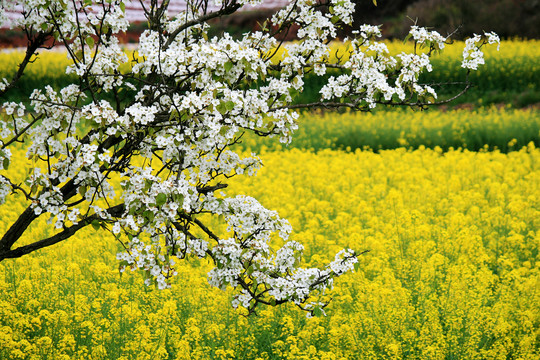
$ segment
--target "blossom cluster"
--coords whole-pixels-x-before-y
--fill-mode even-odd
[[[421,72],[431,70],[429,56],[433,48],[442,50],[444,40],[439,34],[415,27],[410,30],[414,41],[427,47],[426,53],[406,53],[390,56],[385,45],[377,41],[380,34],[378,27],[362,26],[351,44],[346,61],[331,61],[329,44],[343,24],[351,24],[355,5],[349,0],[330,1],[329,11],[322,12],[317,2],[306,0],[292,2],[272,16],[272,30],[265,29],[244,34],[239,40],[227,35],[209,38],[211,14],[193,3],[182,13],[170,18],[165,7],[148,10],[149,27],[140,37],[137,56],[130,58],[123,52],[116,35],[127,28],[123,1],[46,2],[29,0],[22,3],[26,15],[15,24],[30,33],[34,28],[64,44],[71,62],[65,73],[77,75],[78,81],[61,89],[44,86],[31,94],[31,111],[20,104],[6,103],[1,106],[9,122],[1,126],[6,145],[24,138],[28,158],[35,162],[23,188],[15,187],[2,176],[0,195],[4,199],[9,188],[22,191],[29,202],[30,222],[46,213],[59,232],[50,242],[90,225],[111,231],[124,246],[125,252],[118,254],[122,269],[144,270],[148,283],[166,289],[175,273],[175,260],[187,257],[210,258],[216,266],[208,275],[211,284],[221,288],[227,285],[242,289],[234,303],[252,310],[260,303],[273,305],[291,301],[311,314],[322,311],[321,301],[310,296],[324,295],[332,287],[334,278],[352,270],[357,259],[353,250],[342,250],[324,269],[298,267],[303,250],[302,244],[290,240],[277,250],[269,244],[277,236],[286,241],[291,230],[288,223],[250,197],[226,193],[227,179],[241,174],[254,175],[262,163],[255,154],[239,155],[233,148],[246,132],[264,136],[276,136],[287,144],[297,127],[298,107],[348,107],[358,110],[368,110],[379,104],[409,104],[423,106],[437,96],[432,87],[418,82]],[[337,69],[342,75],[329,76],[318,103],[291,105],[304,87],[303,77],[312,70],[318,75],[326,75],[329,69]],[[278,42],[272,31],[287,32],[292,25],[297,25],[299,41],[292,43]],[[229,229],[220,233],[204,224],[207,214],[224,217]],[[223,2],[220,12],[235,12],[242,3]],[[4,169],[9,165],[9,152],[1,153]],[[496,41],[493,34],[487,41]]]
[[[405,102],[416,95],[421,102],[433,103],[438,96],[432,86],[419,84],[419,77],[423,71],[431,72],[432,68],[429,57],[433,50],[443,50],[446,39],[435,31],[431,31],[412,25],[409,35],[419,49],[427,48],[427,53],[401,53],[394,56],[390,55],[387,46],[375,40],[383,35],[377,26],[363,25],[357,33],[358,37],[352,40],[348,61],[343,64],[343,68],[350,70],[352,75],[331,76],[326,84],[321,90],[322,98],[326,100],[348,98],[355,100],[370,109],[382,102],[390,103],[394,100]]]
[[[485,32],[483,36],[474,34],[474,36],[466,40],[465,45],[463,52],[463,56],[462,67],[468,69],[477,70],[479,65],[485,65],[484,55],[480,48],[486,44],[499,44],[500,40],[497,34],[491,32],[486,34]]]

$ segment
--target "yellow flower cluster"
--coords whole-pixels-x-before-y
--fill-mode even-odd
[[[328,359],[537,359],[540,316],[540,264],[538,260],[540,205],[540,150],[532,145],[510,153],[428,149],[344,152],[326,149],[317,153],[295,149],[261,154],[265,166],[257,177],[234,178],[228,192],[252,195],[268,208],[277,210],[294,225],[293,238],[306,245],[305,264],[320,267],[337,251],[344,247],[370,251],[360,257],[359,272],[338,279],[326,317],[306,319],[305,314],[290,306],[258,309],[258,316],[245,317],[231,309],[232,291],[222,292],[207,285],[206,276],[212,265],[200,260],[179,261],[173,289],[160,291],[145,287],[139,274],[119,273],[115,255],[121,246],[109,235],[88,230],[67,241],[25,257],[0,263],[0,359]],[[0,233],[4,232],[25,205],[23,199],[15,198],[0,208]],[[27,238],[42,238],[44,226],[29,228]],[[15,164],[26,162],[23,150],[13,154]],[[9,169],[14,178],[23,177],[19,166]]]

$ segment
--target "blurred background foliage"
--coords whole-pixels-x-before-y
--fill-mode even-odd
[[[404,37],[413,21],[417,21],[417,25],[430,27],[444,35],[451,33],[460,28],[454,37],[457,39],[463,39],[473,33],[481,33],[485,31],[493,31],[505,38],[538,38],[540,34],[540,2],[536,0],[394,0],[379,0],[376,7],[371,1],[356,0],[356,10],[355,26],[362,23],[383,24],[383,35],[392,38],[400,38]]]
[[[540,1],[534,0],[378,0],[376,7],[372,0],[353,0],[356,4],[356,11],[353,28],[348,28],[339,36],[344,37],[350,34],[351,30],[365,23],[382,25],[384,37],[392,39],[405,37],[410,27],[415,22],[421,26],[426,26],[438,31],[443,35],[454,33],[453,38],[462,40],[473,33],[480,33],[484,31],[494,31],[503,38],[519,38],[538,39],[540,35]],[[244,11],[228,16],[213,20],[212,34],[217,35],[225,31],[237,37],[249,31],[258,29],[263,22],[270,17],[275,10],[257,10],[255,11]],[[25,46],[26,41],[21,32],[5,29],[0,29],[0,47],[18,47]],[[122,35],[123,41],[127,43],[134,43],[138,41],[138,36],[146,27],[141,23],[133,23],[127,33]],[[290,31],[287,40],[292,40],[295,36],[295,31]]]
[[[474,1],[466,0],[378,0],[376,7],[371,0],[353,0],[356,4],[356,11],[353,27],[345,30],[340,36],[344,37],[349,35],[351,30],[365,23],[383,26],[383,35],[387,38],[404,38],[416,20],[417,25],[430,27],[444,35],[456,32],[452,38],[462,40],[473,33],[480,33],[484,31],[494,31],[503,38],[521,38],[538,39],[540,34],[540,0],[478,0]],[[226,30],[238,35],[258,27],[273,11],[260,11],[243,12],[220,19],[215,22],[217,32]],[[289,36],[295,38],[292,31]]]

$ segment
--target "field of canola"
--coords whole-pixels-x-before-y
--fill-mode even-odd
[[[256,178],[235,178],[229,192],[250,194],[291,221],[295,239],[306,245],[305,262],[310,265],[323,265],[342,246],[370,251],[360,258],[360,271],[337,280],[327,317],[308,319],[294,307],[266,308],[247,318],[231,309],[231,293],[210,288],[205,277],[212,264],[197,260],[179,263],[173,289],[161,291],[145,287],[140,273],[119,275],[115,254],[120,248],[113,238],[89,230],[64,243],[23,258],[0,263],[0,359],[386,359],[539,359],[540,315],[540,263],[538,259],[540,208],[540,150],[532,145],[510,153],[428,149],[342,152],[335,150],[310,151],[295,149],[261,153],[265,165]],[[20,200],[0,206],[0,231],[4,231],[24,204]],[[38,238],[44,230],[37,226],[27,234]],[[22,164],[25,160],[22,152],[14,154]],[[9,170],[22,172],[21,166]]]

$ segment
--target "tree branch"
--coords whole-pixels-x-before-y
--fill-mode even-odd
[[[0,261],[9,258],[17,258],[28,254],[45,247],[53,245],[67,239],[74,235],[76,232],[90,224],[95,220],[99,218],[97,214],[94,214],[81,221],[76,225],[73,225],[64,229],[63,231],[48,238],[40,240],[30,244],[16,248],[12,250],[4,247],[0,248]],[[118,217],[124,212],[125,206],[124,204],[120,204],[105,210],[113,217]]]
[[[0,240],[0,262],[2,259],[2,254],[9,252],[14,243],[19,239],[26,230],[31,223],[38,217],[35,213],[31,206],[28,206],[15,222],[6,232]]]
[[[29,43],[23,61],[19,65],[18,71],[14,76],[10,82],[4,89],[0,91],[0,97],[3,97],[5,93],[15,86],[16,82],[21,78],[27,66],[30,62],[31,57],[34,55],[35,51],[43,45],[51,36],[52,32],[44,33],[39,31],[38,36],[31,40],[29,38]]]
[[[313,102],[315,103],[302,104],[298,104],[282,106],[270,109],[269,112],[285,109],[299,109],[320,108],[337,108],[342,107],[357,108],[358,104],[353,103],[339,102]]]
[[[226,188],[229,185],[225,184],[221,184],[221,183],[213,186],[209,186],[199,187],[196,188],[198,193],[202,194],[206,194],[213,191]]]
[[[165,51],[171,44],[179,33],[186,29],[195,25],[200,24],[217,17],[221,17],[225,15],[229,15],[237,11],[240,7],[242,6],[235,1],[237,0],[233,0],[230,5],[225,7],[218,11],[206,14],[196,19],[187,22],[180,26],[169,35],[169,37],[163,47]]]

